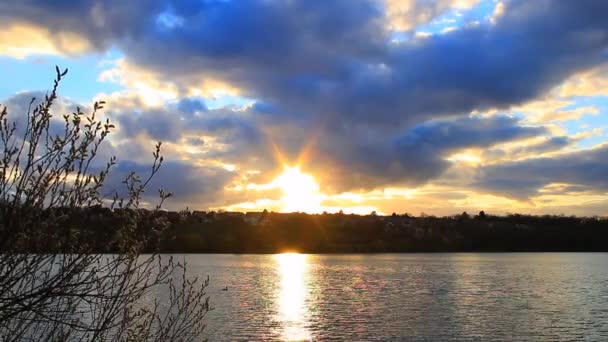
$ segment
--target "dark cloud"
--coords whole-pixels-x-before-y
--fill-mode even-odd
[[[570,1],[507,1],[506,12],[495,25],[488,23],[462,28],[446,34],[423,39],[412,39],[399,44],[390,43],[383,9],[379,1],[187,1],[99,1],[4,3],[1,12],[11,20],[27,20],[50,27],[52,31],[67,30],[82,33],[94,42],[113,41],[121,47],[129,59],[175,80],[197,74],[219,77],[241,86],[252,96],[278,104],[288,111],[303,111],[310,115],[335,115],[337,120],[369,124],[398,124],[422,119],[432,115],[461,114],[476,109],[520,103],[534,97],[574,72],[606,60],[603,55],[608,43],[608,25],[601,14],[608,12],[608,3],[594,0]],[[180,24],[169,30],[158,30],[157,16],[169,11],[181,19]]]
[[[178,110],[186,115],[190,116],[196,112],[202,112],[207,111],[207,107],[202,99],[192,98],[183,98],[178,101],[177,107]]]
[[[17,94],[0,102],[0,108],[4,106],[7,108],[8,118],[16,123],[16,133],[19,137],[23,135],[28,122],[27,116],[28,110],[31,112],[44,101],[45,97],[48,93],[41,91],[26,91]],[[79,106],[84,113],[89,114],[90,109],[85,106],[81,105],[63,97],[59,97],[54,102],[50,112],[52,116],[50,122],[49,133],[52,135],[63,134],[65,125],[63,115],[71,115]]]
[[[187,143],[192,146],[199,147],[204,145],[204,139],[194,137],[196,138],[191,138],[187,139]]]
[[[292,160],[306,146],[311,146],[310,168],[327,177],[335,189],[369,188],[393,183],[418,184],[439,176],[450,165],[444,157],[462,148],[491,146],[497,143],[532,137],[547,133],[541,128],[523,127],[516,119],[505,117],[479,119],[467,117],[472,110],[507,107],[533,99],[574,73],[606,61],[608,44],[608,1],[506,0],[506,11],[494,25],[488,22],[466,26],[445,34],[393,43],[382,3],[374,0],[302,1],[145,1],[53,1],[3,2],[0,6],[0,16],[8,22],[19,20],[44,25],[52,32],[71,31],[83,34],[100,49],[115,46],[120,48],[129,62],[151,70],[184,89],[206,78],[220,79],[240,88],[243,95],[259,101],[245,113],[205,111],[204,103],[191,99],[182,100],[175,109],[149,110],[120,116],[121,131],[129,136],[144,132],[156,140],[178,141],[186,133],[210,134],[229,147],[205,156],[271,167],[271,143],[276,143]],[[552,148],[564,142],[555,140],[538,149]],[[159,24],[160,15],[166,15],[172,24]],[[531,180],[525,186],[534,188],[536,183]],[[510,186],[509,179],[504,179],[504,188]]]
[[[179,116],[163,109],[153,109],[140,112],[136,111],[121,114],[118,118],[120,132],[126,137],[134,137],[141,132],[145,132],[153,139],[160,141],[176,141],[183,135],[183,125]]]
[[[565,136],[555,136],[553,137],[547,137],[538,142],[507,150],[500,148],[486,150],[483,154],[485,158],[494,159],[507,157],[508,158],[515,158],[528,157],[551,152],[557,152],[569,146],[571,146],[581,139]]]
[[[452,120],[436,121],[420,124],[393,138],[388,139],[380,137],[355,134],[349,137],[343,136],[330,136],[321,138],[320,147],[322,151],[317,157],[322,160],[323,156],[337,156],[331,160],[324,160],[328,165],[320,164],[320,172],[331,178],[331,183],[343,190],[353,188],[367,188],[389,184],[396,185],[418,185],[439,176],[452,164],[444,158],[457,151],[468,148],[487,148],[499,143],[519,140],[546,134],[546,128],[522,126],[516,118],[504,116],[495,116],[487,118],[469,117]]]
[[[200,112],[183,114],[179,109],[179,102],[176,107],[173,103],[162,107],[141,110],[134,108],[123,108],[119,111],[109,111],[110,116],[117,124],[119,138],[129,141],[137,137],[148,138],[178,145],[186,144],[200,149],[204,145],[204,152],[190,154],[193,163],[205,160],[220,161],[224,163],[239,165],[244,169],[268,170],[277,165],[272,156],[272,147],[256,119],[257,112],[253,110],[245,110],[217,109]],[[134,153],[127,158],[134,158],[140,154]],[[125,146],[130,151],[134,146]],[[210,137],[208,141],[204,141],[204,137]],[[108,107],[112,108],[109,102]]]
[[[520,199],[529,197],[538,194],[539,189],[552,183],[561,183],[577,185],[578,190],[582,186],[589,190],[603,192],[608,191],[608,179],[606,175],[608,171],[608,145],[598,148],[573,152],[550,158],[536,158],[515,162],[495,165],[484,168],[473,185],[483,190]]]
[[[280,113],[279,109],[274,105],[270,103],[262,102],[258,102],[254,103],[252,108],[255,112],[263,114],[271,115],[278,114]]]
[[[312,147],[305,168],[321,177],[326,192],[333,192],[357,189],[370,189],[378,186],[393,185],[417,185],[438,177],[452,164],[445,159],[452,153],[468,148],[485,148],[501,143],[519,140],[546,134],[546,128],[522,126],[518,119],[506,116],[478,117],[468,117],[449,120],[436,120],[417,125],[395,136],[379,136],[363,128],[356,130],[336,130],[330,134],[319,134],[319,128],[288,125],[266,133],[256,123],[259,113],[254,106],[247,110],[235,111],[226,109],[208,110],[202,113],[181,116],[173,104],[166,107],[143,110],[108,111],[108,115],[117,122],[118,142],[109,141],[102,149],[98,162],[100,168],[112,154],[122,161],[120,169],[135,167],[135,171],[150,160],[153,147],[145,137],[171,143],[201,146],[201,136],[210,136],[223,147],[191,155],[191,160],[180,166],[185,169],[188,162],[195,169],[197,160],[220,160],[225,163],[238,164],[243,170],[252,169],[269,171],[277,166],[272,144],[279,146],[287,162],[296,162],[301,151],[301,141],[308,140]],[[190,169],[170,171],[170,175],[185,174],[173,180],[162,179],[168,187],[188,187]],[[207,177],[212,181],[223,181],[224,178]],[[27,95],[21,95],[8,102],[12,103]],[[123,178],[126,173],[119,170],[118,174]],[[203,176],[206,171],[199,171]]]
[[[447,151],[478,146],[490,146],[499,142],[509,141],[538,135],[546,132],[546,129],[535,127],[522,127],[519,122],[519,119],[508,116],[493,116],[488,118],[470,117],[449,121],[439,121],[421,125],[415,127],[397,141],[398,146],[413,149],[420,147]]]
[[[546,138],[541,142],[537,144],[526,146],[516,149],[512,152],[516,154],[538,154],[557,151],[569,146],[575,143],[580,139],[573,138],[566,136],[556,136],[554,137]]]
[[[263,138],[262,134],[248,111],[235,111],[228,109],[206,110],[202,112],[183,112],[183,103],[179,102],[176,107],[169,104],[165,106],[141,110],[137,108],[123,108],[119,111],[110,111],[110,116],[117,121],[121,136],[127,138],[136,136],[140,133],[144,133],[151,138],[158,141],[177,142],[187,135],[210,135],[215,137],[217,141],[231,145],[248,144],[260,144]],[[189,102],[188,106],[192,107],[199,106]]]
[[[112,0],[63,0],[55,1],[33,0],[15,2],[11,1],[0,1],[0,19],[6,24],[23,21],[42,26],[49,30],[51,40],[57,39],[57,33],[68,32],[74,32],[85,36],[96,50],[105,50],[117,41],[127,37],[134,39],[145,34],[156,23],[156,17],[166,9],[170,2],[163,0],[136,0],[132,1]],[[71,52],[69,46],[62,46],[67,54]]]
[[[533,98],[573,73],[606,60],[602,54],[608,45],[608,25],[599,13],[608,12],[608,3],[584,0],[575,2],[542,0],[537,2],[507,1],[507,11],[495,25],[488,23],[462,28],[447,34],[421,39],[411,39],[398,44],[389,43],[381,9],[376,2],[366,1],[299,2],[235,1],[207,4],[184,19],[183,25],[162,34],[152,28],[125,48],[125,53],[135,62],[185,82],[195,73],[221,78],[243,88],[247,95],[277,104],[283,111],[304,113],[310,116],[330,116],[340,124],[399,125],[418,122],[431,116],[467,113],[472,110],[513,105]]]
[[[174,198],[168,202],[169,207],[181,209],[188,205],[194,204],[206,207],[220,202],[224,188],[236,175],[220,167],[212,166],[197,166],[194,161],[180,161],[163,153],[167,158],[159,172],[152,180],[144,196],[144,200],[153,203],[158,199],[157,189],[162,188],[175,194]],[[154,145],[148,140],[138,140],[133,137],[125,141],[116,141],[113,134],[101,144],[95,159],[90,166],[90,172],[95,173],[101,171],[112,156],[117,157],[118,163],[112,169],[101,193],[110,197],[117,190],[121,196],[126,196],[126,189],[122,183],[126,175],[133,170],[143,178],[149,174],[152,167]],[[152,139],[168,140],[180,138],[183,132],[172,122],[176,119],[165,111],[158,110],[147,113],[130,113],[119,116],[119,127],[124,137],[131,134],[136,135],[142,132],[148,133]],[[8,120],[17,120],[19,128],[16,132],[17,143],[22,139],[25,114],[32,98],[36,98],[34,105],[44,98],[44,92],[24,92],[2,101],[10,114]],[[74,111],[78,104],[59,96],[51,110],[53,116],[49,132],[53,134],[62,134],[64,129],[62,115]],[[189,138],[190,143],[204,144],[201,139]],[[143,115],[133,122],[130,116]]]
[[[209,206],[220,202],[223,195],[224,187],[237,175],[222,168],[216,167],[199,167],[187,162],[166,161],[148,185],[143,199],[156,205],[158,198],[158,188],[175,194],[167,204],[172,208],[184,209],[187,205],[205,208]],[[112,170],[103,190],[107,195],[117,192],[122,196],[126,195],[126,190],[122,182],[129,172],[134,171],[143,178],[150,174],[151,164],[137,163],[125,160],[118,163]]]

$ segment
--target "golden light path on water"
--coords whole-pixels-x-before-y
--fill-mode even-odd
[[[291,253],[275,254],[281,281],[278,305],[279,317],[282,327],[281,336],[284,341],[299,341],[311,339],[310,333],[307,328],[307,318],[308,310],[306,302],[306,297],[308,292],[307,283],[307,256],[303,254]]]

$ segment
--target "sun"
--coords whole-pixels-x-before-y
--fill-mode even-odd
[[[307,212],[315,212],[319,211],[322,197],[319,191],[319,187],[316,181],[311,175],[303,173],[298,166],[291,167],[285,165],[283,173],[276,178],[273,183],[276,187],[280,188],[283,194],[281,198],[282,210],[286,212],[294,212],[298,211]]]

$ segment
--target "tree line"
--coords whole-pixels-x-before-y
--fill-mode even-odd
[[[489,215],[482,212],[475,216],[464,213],[459,215],[440,217],[424,215],[415,217],[407,214],[384,216],[379,215],[327,214],[257,212],[241,213],[235,212],[165,211],[138,209],[140,236],[155,243],[147,245],[146,249],[169,253],[273,253],[289,251],[312,253],[373,253],[396,252],[494,252],[547,251],[608,251],[608,219],[596,217],[552,216],[540,216],[513,214],[503,216]],[[114,252],[115,229],[124,225],[120,221],[132,217],[123,211],[97,207],[85,209],[72,209],[72,227],[81,227],[78,236],[88,241],[97,241],[93,251],[107,253]],[[161,231],[155,231],[145,222],[162,222],[168,227]],[[155,235],[156,239],[150,239],[148,235]]]

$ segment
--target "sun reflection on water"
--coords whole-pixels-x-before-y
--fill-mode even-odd
[[[306,281],[307,275],[307,264],[306,255],[294,253],[275,254],[275,258],[278,264],[281,280],[278,306],[279,304],[279,317],[282,327],[282,339],[288,341],[293,341],[310,340],[311,336],[306,326],[308,310],[306,303],[306,298],[308,290]]]

